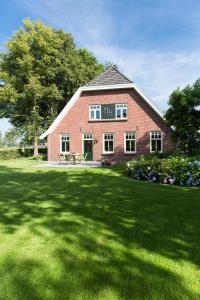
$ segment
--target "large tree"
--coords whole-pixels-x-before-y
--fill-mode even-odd
[[[0,148],[4,147],[4,141],[3,134],[0,129]]]
[[[192,86],[188,85],[182,90],[179,88],[173,91],[169,99],[169,108],[166,113],[165,117],[169,125],[174,126],[173,137],[177,143],[179,148],[181,152],[188,153],[193,153],[196,149],[200,149],[200,79],[198,79]]]
[[[104,65],[98,63],[95,57],[88,50],[77,48],[74,43],[72,35],[61,30],[56,30],[49,26],[45,26],[41,21],[32,21],[25,19],[23,25],[13,36],[7,43],[7,51],[0,54],[0,117],[7,117],[16,128],[23,128],[33,142],[34,146],[34,154],[37,155],[38,137],[42,131],[46,129],[69,100],[79,86],[83,85],[92,79],[104,70]]]

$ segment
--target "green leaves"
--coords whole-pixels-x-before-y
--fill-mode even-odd
[[[200,104],[200,78],[191,86],[187,86],[182,90],[178,89],[174,90],[170,96],[169,101],[169,108],[166,113],[165,117],[169,125],[174,126],[175,130],[172,135],[174,139],[178,142],[179,150],[182,152],[191,153],[195,151],[200,148],[200,111],[197,109]]]
[[[76,48],[72,35],[61,30],[56,30],[49,26],[45,26],[43,22],[39,21],[32,21],[25,19],[21,28],[13,34],[12,38],[7,43],[7,51],[0,55],[0,116],[5,116],[10,118],[10,122],[15,126],[19,128],[24,128],[27,132],[31,132],[30,138],[37,134],[38,135],[47,128],[80,86],[91,80],[104,70],[104,66],[98,63],[94,55],[86,49],[80,49]]]
[[[157,177],[157,182],[163,182],[170,177],[175,176],[176,182],[180,184],[180,182],[186,182],[190,175],[195,180],[200,180],[200,165],[199,161],[196,161],[195,158],[190,157],[178,156],[174,156],[163,159],[153,156],[146,157],[140,156],[138,158],[128,162],[129,171],[129,175],[136,179],[140,179],[142,173],[145,180],[149,179],[149,173]]]

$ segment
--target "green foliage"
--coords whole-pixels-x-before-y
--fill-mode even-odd
[[[20,141],[20,136],[21,138],[19,131],[18,132],[17,128],[13,128],[9,129],[5,132],[4,137],[4,145],[7,147],[11,147],[18,146]]]
[[[55,30],[49,26],[45,26],[41,21],[32,21],[26,19],[23,26],[19,29],[7,43],[7,51],[0,56],[0,116],[8,117],[12,125],[22,129],[26,132],[30,141],[37,143],[37,139],[41,132],[46,129],[72,96],[79,86],[83,85],[104,70],[104,66],[98,63],[95,56],[86,49],[80,49],[76,48],[72,35],[61,30]]]
[[[178,89],[173,91],[169,99],[169,108],[166,113],[165,117],[169,125],[173,126],[175,130],[172,134],[172,136],[177,143],[180,151],[184,153],[192,153],[199,149],[200,149],[200,112],[199,108],[200,104],[200,78],[191,86],[187,86],[182,90]]]
[[[0,129],[0,147],[3,147],[4,145],[4,138],[2,133]]]
[[[127,174],[127,167],[126,162],[120,162],[116,163],[111,166],[112,170],[116,172],[116,173],[123,174]]]
[[[16,158],[20,157],[20,154],[18,149],[0,149],[0,160],[16,159]]]
[[[136,179],[150,180],[159,182],[168,183],[172,183],[170,180],[173,180],[173,183],[184,184],[185,184],[189,181],[188,185],[199,185],[200,175],[200,162],[190,157],[177,156],[161,159],[155,156],[153,157],[148,157],[140,156],[139,158],[128,162],[128,171],[130,176]]]
[[[5,160],[14,159],[22,157],[32,157],[34,153],[34,152],[33,148],[6,148],[4,149],[0,149],[0,160]],[[47,157],[47,149],[43,147],[44,148],[38,148],[39,155],[37,157],[38,160],[45,160]]]

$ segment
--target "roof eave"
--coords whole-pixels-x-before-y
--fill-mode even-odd
[[[120,84],[104,85],[89,86],[85,86],[81,87],[82,91],[104,90],[119,89],[133,88],[133,84],[131,83],[129,84]]]

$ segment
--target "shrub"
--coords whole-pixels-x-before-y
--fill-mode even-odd
[[[32,157],[33,155],[33,148],[7,148],[3,149],[0,149],[0,160],[15,159],[21,157]],[[39,148],[38,150],[39,154],[38,156],[41,160],[45,160],[47,155],[47,148]]]
[[[15,159],[19,157],[20,155],[18,150],[20,149],[1,149],[0,152],[0,160]]]
[[[112,164],[110,159],[105,159],[101,160],[101,166],[104,167],[110,167],[111,165]]]
[[[154,182],[158,182],[172,184],[178,184],[182,185],[195,186],[200,185],[200,163],[198,160],[194,160],[188,157],[180,157],[180,156],[161,159],[157,157],[146,157],[142,156],[137,159],[131,161],[127,163],[128,167],[128,175],[136,179],[141,180],[146,180]]]
[[[34,151],[32,147],[30,148],[20,148],[18,149],[21,156],[24,157],[32,157],[34,152]],[[42,147],[38,148],[38,155],[47,155],[47,148],[45,147]]]

